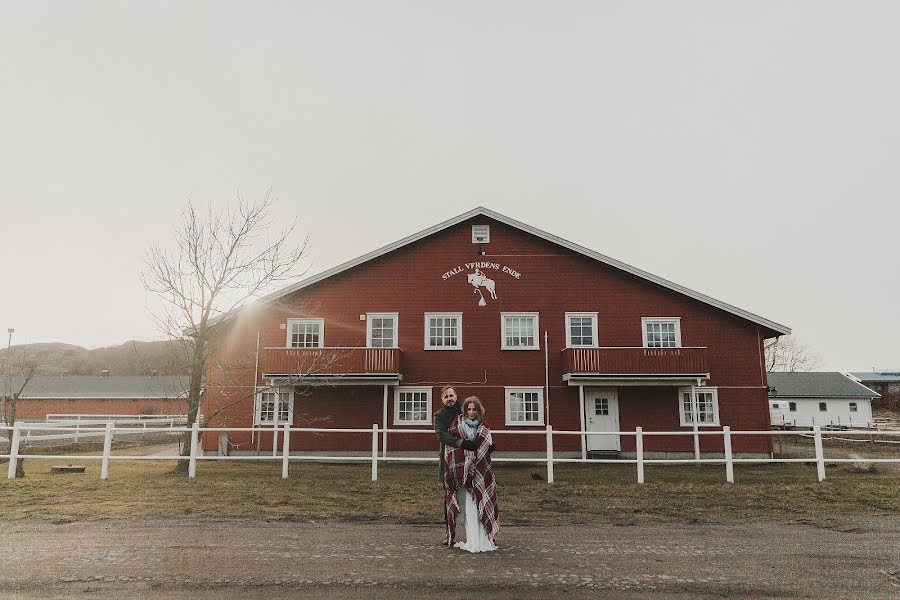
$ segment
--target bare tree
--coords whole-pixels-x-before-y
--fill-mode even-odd
[[[787,337],[779,337],[768,340],[765,344],[766,371],[792,372],[814,371],[822,367],[822,357],[811,350],[796,338],[789,336]]]
[[[274,285],[302,274],[301,265],[309,247],[308,236],[295,245],[291,243],[296,221],[273,234],[269,214],[274,198],[269,191],[261,200],[250,202],[239,195],[235,206],[220,210],[209,209],[201,215],[189,201],[174,229],[175,247],[168,251],[157,245],[152,245],[147,254],[142,278],[145,288],[162,299],[162,312],[151,312],[161,331],[172,338],[188,342],[190,379],[188,398],[188,427],[196,421],[200,405],[202,379],[209,356],[209,342],[223,322],[213,320],[256,298]],[[186,470],[188,464],[183,459],[176,470]],[[188,444],[184,442],[181,454],[187,456]]]
[[[23,349],[21,357],[18,361],[14,361],[11,366],[13,371],[16,375],[16,379],[8,383],[16,388],[11,394],[4,406],[4,410],[3,419],[8,426],[14,426],[16,422],[17,418],[18,403],[20,398],[29,384],[38,372],[38,364],[36,360],[29,359]],[[21,478],[25,477],[24,465],[24,459],[20,456],[17,461],[16,468],[16,477]],[[12,442],[12,437],[10,432],[10,445]],[[24,448],[20,444],[20,451]],[[12,356],[7,358],[12,361]]]

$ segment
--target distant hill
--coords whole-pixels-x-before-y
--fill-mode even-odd
[[[67,372],[72,375],[95,375],[104,370],[109,370],[110,375],[147,375],[155,373],[162,375],[180,375],[189,374],[187,346],[182,342],[173,340],[145,342],[134,340],[115,346],[93,349],[87,349],[76,345],[61,343],[40,343],[11,346],[12,361],[19,362],[24,354],[27,361],[35,361],[39,366],[39,373],[48,375],[61,374]],[[3,347],[0,351],[0,364],[5,365],[7,349]]]

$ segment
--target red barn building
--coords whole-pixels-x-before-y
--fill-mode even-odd
[[[790,332],[787,327],[714,299],[489,210],[478,208],[291,286],[221,320],[207,372],[203,414],[215,415],[209,426],[248,427],[252,424],[347,428],[429,428],[444,384],[454,385],[461,399],[476,394],[486,406],[486,421],[494,430],[513,429],[619,431],[692,431],[694,418],[702,429],[765,430],[770,429],[763,341]],[[304,434],[292,436],[292,451],[364,450],[371,448],[372,433]],[[558,452],[609,451],[634,452],[634,436],[556,436],[553,444]],[[432,435],[390,433],[387,451],[434,451],[437,444]],[[693,436],[647,436],[644,445],[647,452],[693,452]],[[497,437],[498,451],[544,451],[546,439],[538,435],[506,435]],[[231,433],[231,449],[245,452],[273,446],[272,434]],[[769,453],[772,447],[768,436],[734,436],[735,453]],[[723,451],[720,436],[701,436],[701,451]],[[207,451],[220,447],[215,432],[203,436]]]

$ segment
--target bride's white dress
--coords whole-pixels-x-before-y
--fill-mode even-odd
[[[463,493],[464,495],[464,506],[463,508],[464,514],[466,542],[456,542],[455,547],[474,553],[492,551],[497,549],[493,542],[488,537],[484,526],[479,518],[478,509],[474,498],[470,491],[464,488],[458,492],[458,501],[463,505]]]

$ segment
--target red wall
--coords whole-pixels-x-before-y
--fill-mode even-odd
[[[49,414],[119,414],[126,415],[149,414],[187,414],[187,401],[183,399],[160,399],[156,398],[136,399],[123,399],[119,398],[103,399],[26,399],[18,400],[17,407],[17,418],[26,419],[43,419]]]
[[[496,221],[480,217],[452,227],[295,293],[277,306],[245,312],[213,346],[214,362],[231,365],[227,370],[213,366],[208,371],[204,413],[210,415],[223,406],[218,422],[234,426],[251,426],[254,355],[258,331],[261,347],[285,347],[286,331],[278,326],[289,318],[306,316],[325,318],[325,346],[365,346],[365,322],[358,317],[368,312],[399,312],[399,345],[402,350],[403,385],[433,385],[433,409],[439,409],[438,389],[445,383],[453,383],[461,397],[475,393],[486,403],[488,424],[495,429],[504,429],[504,386],[544,386],[544,330],[549,333],[551,423],[555,429],[579,429],[578,390],[563,383],[561,352],[566,345],[564,312],[598,312],[599,346],[642,346],[641,316],[681,317],[682,346],[708,346],[710,386],[717,386],[721,423],[736,429],[769,429],[765,373],[762,360],[762,336],[768,333],[755,324]],[[381,421],[382,389],[338,387],[314,391],[308,396],[298,398],[299,406],[309,406],[308,413],[299,410],[294,424],[301,425],[301,415],[330,419],[331,426],[366,427]],[[621,429],[679,430],[676,388],[620,388],[619,399]],[[500,351],[500,312],[540,312],[541,351]],[[463,312],[463,351],[424,351],[424,312]],[[477,261],[501,263],[523,274],[518,279],[496,270],[484,270],[496,283],[497,301],[486,296],[488,306],[478,307],[478,295],[467,281],[464,263]],[[497,436],[500,449],[544,449],[542,436],[523,436],[513,442],[509,436]],[[333,442],[316,439],[317,448],[371,448],[371,435],[361,441],[335,437]],[[388,441],[392,449],[435,449],[435,438],[421,435],[415,439]],[[471,223],[490,223],[492,242],[486,246],[471,244]],[[735,451],[771,451],[770,442],[738,437],[734,442]],[[692,449],[690,437],[649,442],[646,449]],[[555,446],[561,450],[581,448],[577,437],[558,437]],[[445,279],[442,274],[461,264],[464,272]],[[393,427],[393,393],[391,388],[388,423]],[[214,436],[207,435],[204,447],[215,450]]]

